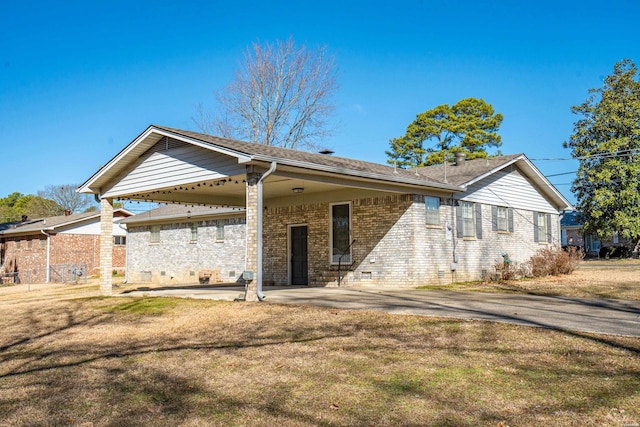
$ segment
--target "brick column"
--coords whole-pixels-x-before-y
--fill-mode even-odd
[[[113,206],[112,199],[108,199],[102,198],[100,204],[101,211],[100,214],[101,227],[100,242],[100,289],[103,295],[112,295],[112,260],[113,238]]]
[[[249,281],[248,283],[245,297],[247,301],[258,301],[257,290],[257,259],[258,255],[257,240],[257,217],[258,195],[257,184],[261,176],[261,173],[247,172],[246,201],[246,270],[254,272],[254,280]]]

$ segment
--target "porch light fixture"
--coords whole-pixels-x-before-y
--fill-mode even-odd
[[[294,193],[298,193],[298,194],[303,192],[304,190],[304,188],[300,187],[294,187],[296,188],[292,188],[292,190]]]

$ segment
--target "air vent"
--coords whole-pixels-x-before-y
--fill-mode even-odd
[[[146,151],[143,156],[147,156],[157,152],[165,152],[187,146],[188,144],[182,141],[172,138],[166,136],[161,139],[153,146]]]

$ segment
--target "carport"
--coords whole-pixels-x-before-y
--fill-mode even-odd
[[[285,206],[290,205],[300,196],[321,198],[328,192],[345,190],[372,190],[389,194],[425,194],[429,191],[452,192],[463,191],[460,186],[430,182],[412,172],[354,160],[232,140],[186,131],[152,125],[79,187],[78,192],[94,194],[101,207],[100,269],[101,273],[100,287],[104,294],[111,295],[113,291],[111,249],[113,242],[110,222],[114,200],[128,200],[246,208],[246,239],[245,278],[248,282],[245,300],[254,301],[262,299],[263,272],[262,263],[263,211],[265,204]]]

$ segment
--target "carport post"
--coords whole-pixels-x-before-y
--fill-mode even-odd
[[[100,224],[101,228],[100,241],[100,289],[102,294],[107,296],[112,295],[112,266],[113,232],[113,206],[112,199],[102,198],[100,201]]]
[[[254,276],[253,280],[248,280],[245,296],[245,301],[258,301],[258,294],[257,283],[260,278],[256,275],[258,268],[258,213],[258,184],[261,174],[253,171],[251,167],[248,166],[246,184],[246,249],[245,270],[254,272]]]

